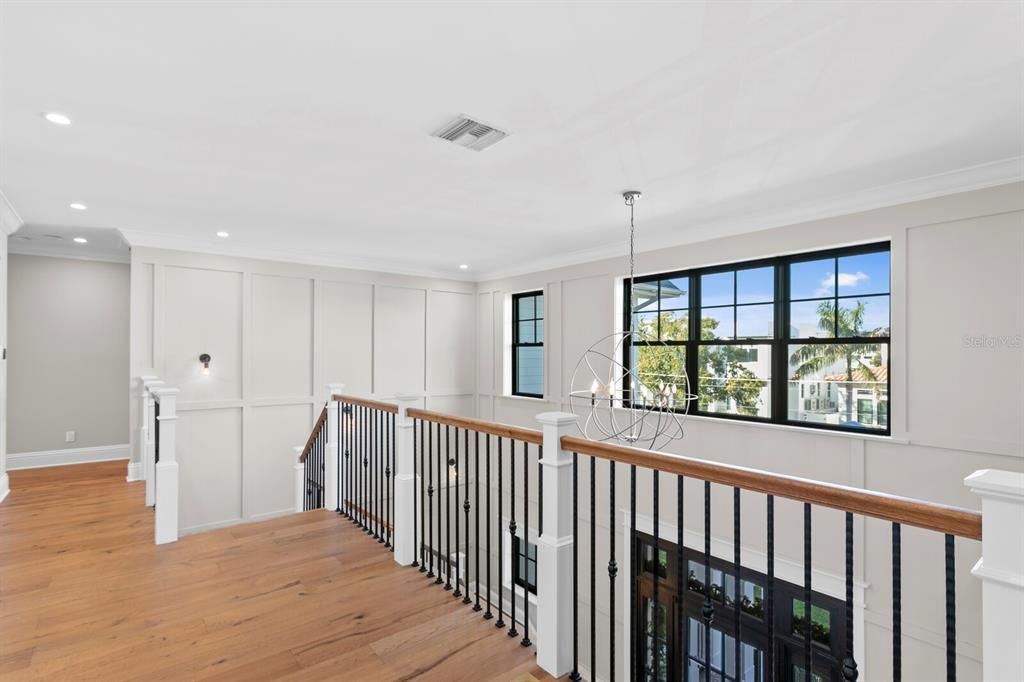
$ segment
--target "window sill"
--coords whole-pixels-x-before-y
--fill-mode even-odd
[[[550,402],[544,397],[537,397],[533,396],[517,395],[509,393],[504,393],[494,396],[503,399],[536,402]]]
[[[889,435],[851,432],[827,429],[806,427],[796,425],[749,421],[738,419],[721,418],[699,415],[686,415],[686,422],[693,421],[733,425],[741,427],[747,427],[762,428],[787,432],[814,435],[851,439],[909,445],[910,439]]]

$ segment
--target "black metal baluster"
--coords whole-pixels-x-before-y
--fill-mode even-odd
[[[376,530],[375,537],[380,544],[385,543],[384,513],[384,468],[386,421],[386,414],[380,410],[375,410],[378,430],[378,444],[375,452],[376,458],[374,469],[376,488]]]
[[[466,550],[465,559],[465,578],[464,582],[465,586],[463,604],[467,605],[471,603],[470,590],[470,562],[469,551],[470,523],[469,514],[471,506],[469,499],[469,432],[468,429],[464,431],[464,446],[463,453],[464,475],[464,499],[463,503],[464,521],[464,533]]]
[[[391,552],[394,552],[394,541],[393,537],[395,513],[394,511],[396,478],[396,465],[395,463],[397,434],[396,429],[396,414],[391,414],[389,418],[391,423],[391,434],[389,452],[391,463],[391,470],[389,500],[389,517],[391,525],[388,532],[389,536],[389,543]],[[413,500],[414,512],[414,522],[413,526],[414,542],[415,544],[415,499]]]
[[[413,507],[413,520],[414,558],[412,566],[422,568],[420,560],[422,545],[420,520],[422,516],[422,507],[416,506],[416,498],[418,493],[421,506],[423,498],[422,480],[418,473],[420,467],[417,466],[417,455],[422,456],[422,443],[417,450],[417,422],[413,419],[413,432],[412,436],[413,448],[413,488],[414,492]]]
[[[893,682],[901,682],[902,674],[902,640],[901,631],[902,627],[901,604],[901,529],[900,523],[892,523],[892,644]]]
[[[710,682],[711,648],[711,627],[714,616],[714,610],[711,600],[711,576],[710,571],[711,549],[711,485],[710,481],[705,481],[704,492],[704,586],[705,599],[702,609],[702,616],[704,623],[704,658],[702,670],[702,675],[704,682]]]
[[[497,489],[498,506],[497,512],[498,562],[498,618],[495,624],[495,628],[503,628],[505,625],[503,618],[503,538],[504,531],[501,526],[503,502],[502,503],[503,492],[502,438],[498,437],[497,442],[498,490]]]
[[[741,604],[742,592],[741,569],[741,491],[739,487],[734,487],[734,498],[733,502],[734,526],[733,530],[734,536],[734,595],[733,599],[735,636],[734,643],[734,662],[736,678],[740,680],[741,674]]]
[[[394,482],[392,477],[393,467],[394,439],[394,415],[389,411],[386,415],[387,429],[387,447],[385,453],[386,462],[385,477],[386,496],[385,500],[386,518],[385,528],[386,532],[386,541],[385,545],[392,553],[394,550],[393,541],[393,531],[394,517],[393,513],[394,489]],[[415,536],[415,506],[413,503],[414,521],[412,529]]]
[[[335,511],[341,515],[342,489],[342,452],[343,448],[341,440],[342,431],[341,426],[343,417],[342,414],[342,404],[339,402],[334,405],[336,417],[336,432],[335,436],[336,458],[336,507]],[[333,403],[333,396],[331,400]]]
[[[813,621],[812,614],[812,570],[811,507],[810,503],[804,503],[804,633],[804,650],[805,680],[813,680],[812,657],[812,638],[813,632],[812,625]]]
[[[455,433],[455,454],[454,458],[449,460],[449,467],[454,469],[455,473],[455,569],[455,581],[453,597],[458,598],[462,596],[460,585],[460,578],[461,572],[459,544],[459,502],[458,498],[459,488],[459,430],[456,426]]]
[[[486,581],[487,585],[486,592],[486,608],[483,618],[488,620],[493,617],[491,609],[491,525],[490,521],[491,501],[491,454],[490,447],[491,439],[490,435],[485,435],[486,477],[486,488],[485,492],[486,498],[485,522],[486,526],[486,570],[487,576]]]
[[[615,581],[618,571],[617,563],[615,558],[616,546],[615,542],[616,472],[616,465],[614,461],[609,461],[609,560],[608,565],[609,587],[609,678],[610,682],[614,682],[615,678],[615,588]],[[591,671],[591,676],[596,679],[596,671]]]
[[[362,408],[362,427],[364,439],[363,440],[361,458],[361,499],[360,503],[363,531],[370,535],[369,520],[367,511],[368,507],[369,489],[368,484],[370,433],[370,422],[367,408]]]
[[[538,475],[538,526],[537,532],[538,540],[543,534],[543,514],[544,508],[543,501],[544,497],[543,490],[544,481],[542,460],[543,458],[543,446],[538,444],[537,471]]]
[[[434,544],[434,495],[435,491],[433,474],[434,470],[433,443],[433,429],[432,422],[425,422],[427,434],[426,440],[428,452],[426,466],[428,481],[427,493],[428,497],[428,507],[427,505],[429,539],[425,563],[429,563],[426,577],[431,578],[435,577],[434,568],[435,555]]]
[[[451,442],[450,429],[450,425],[445,425],[445,447],[444,451],[445,473],[445,544],[446,550],[443,564],[445,568],[445,585],[444,589],[447,591],[452,591],[451,576],[451,479],[449,466],[451,466],[450,449]],[[456,514],[456,523],[458,522],[458,518]]]
[[[773,682],[777,679],[774,653],[775,631],[775,591],[774,568],[774,496],[767,495],[767,539],[766,543],[767,557],[767,567],[768,589],[766,597],[766,618],[768,625],[768,642],[770,643],[765,652],[767,659],[766,666],[768,682]]]
[[[657,682],[659,678],[659,668],[660,648],[658,640],[658,614],[659,610],[658,595],[660,563],[659,504],[660,506],[659,493],[660,476],[658,470],[652,470],[653,518],[653,552],[652,579],[653,631],[650,632],[652,649],[652,664],[650,672],[651,679]],[[641,567],[643,559],[641,556]]]
[[[638,609],[637,590],[637,581],[629,577],[630,588],[629,619],[630,641],[630,661],[631,667],[634,671],[638,669],[638,660],[639,646],[638,633],[636,625],[636,614]],[[635,575],[635,563],[639,558],[636,549],[636,465],[630,465],[630,534],[626,542],[629,553],[631,570]]]
[[[677,475],[677,515],[676,519],[677,529],[677,540],[676,557],[677,569],[676,573],[677,585],[677,598],[674,607],[674,616],[676,620],[676,640],[674,644],[676,652],[673,668],[677,671],[677,679],[686,680],[686,673],[684,639],[684,612],[682,606],[682,599],[686,589],[684,566],[684,479],[683,475]]]
[[[476,565],[475,570],[476,579],[475,584],[475,598],[474,611],[478,612],[482,610],[480,598],[480,526],[480,465],[480,436],[479,432],[474,432],[474,469],[473,474],[475,499],[474,510],[474,544]]]
[[[945,596],[946,618],[946,672],[947,682],[955,682],[957,677],[956,648],[956,620],[955,597],[955,536],[951,534],[945,534]]]
[[[421,573],[426,573],[426,555],[424,549],[426,542],[426,491],[425,487],[427,475],[425,454],[424,447],[424,437],[423,422],[420,420],[414,420],[414,424],[418,426],[419,442],[419,472],[420,490],[419,541],[417,544],[417,554],[420,559],[419,568]]]
[[[850,511],[845,516],[845,601],[846,653],[842,668],[844,682],[855,682],[859,676],[854,656],[853,574],[854,570],[854,534],[853,515]]]
[[[524,513],[522,549],[525,557],[529,555],[529,473],[529,444],[524,440],[523,445],[523,491],[524,495],[523,508]],[[529,562],[524,558],[523,567],[523,638],[520,644],[524,647],[530,646],[528,617],[529,613],[528,592],[528,585],[529,581],[528,570]]]
[[[579,634],[578,601],[579,596],[578,587],[578,544],[579,540],[578,527],[578,454],[574,452],[572,456],[572,494],[573,514],[572,518],[573,528],[572,576],[573,602],[572,616],[573,620],[573,666],[569,679],[576,682],[582,679],[579,670]],[[591,565],[593,577],[593,553],[592,555]],[[540,504],[543,505],[543,498]]]
[[[511,566],[512,574],[510,584],[510,628],[507,634],[511,637],[515,637],[519,634],[516,628],[516,598],[515,579],[518,560],[515,550],[516,545],[515,540],[517,527],[515,509],[515,441],[510,439],[510,520],[509,527],[511,547],[511,556],[512,562]]]
[[[597,664],[596,659],[596,461],[596,457],[590,456],[590,535],[590,655],[590,673],[592,678],[596,679]]]

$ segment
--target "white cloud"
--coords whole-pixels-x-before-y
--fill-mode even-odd
[[[869,279],[869,276],[865,273],[859,271],[855,273],[840,272],[838,275],[838,284],[839,288],[848,287],[856,287],[859,282]],[[826,296],[831,295],[835,288],[836,278],[835,274],[831,274],[821,281],[821,286],[815,294],[819,296]]]

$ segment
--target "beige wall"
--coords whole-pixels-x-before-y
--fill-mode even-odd
[[[345,382],[347,393],[388,399],[401,392],[421,392],[430,408],[470,414],[474,407],[475,285],[470,283],[136,247],[132,254],[132,377],[137,377],[150,367],[169,385],[178,387],[181,529],[185,533],[289,512],[293,506],[293,447],[304,443],[326,397],[326,383]],[[198,356],[206,352],[212,356],[210,376],[202,376]],[[130,402],[134,415],[139,400],[135,386]]]
[[[32,452],[126,445],[128,441],[128,410],[124,399],[128,378],[129,267],[125,264],[20,255],[10,255],[8,317],[9,331],[7,452],[13,455]],[[65,431],[76,431],[76,441],[65,443]]]
[[[892,438],[867,438],[788,427],[755,425],[705,418],[689,418],[686,438],[668,449],[681,454],[974,508],[980,504],[963,486],[963,477],[983,467],[1024,471],[1024,351],[1018,343],[983,349],[964,344],[964,336],[1020,338],[1024,333],[1024,184],[1014,184],[824,220],[639,254],[639,273],[653,273],[872,241],[892,240]],[[575,363],[591,344],[613,331],[620,316],[615,295],[627,270],[625,259],[612,259],[480,284],[478,292],[478,417],[537,428],[536,413],[569,407],[565,401]],[[910,528],[904,532],[904,668],[920,679],[940,679],[943,674],[942,537]],[[888,680],[890,663],[889,524],[859,519],[856,528],[857,577],[866,585],[863,641],[867,642],[866,660],[859,661],[862,679]],[[546,292],[546,401],[506,396],[502,389],[508,361],[503,310],[509,293],[540,288]],[[978,542],[957,541],[958,626],[960,669],[963,679],[980,678],[980,586],[969,571],[979,556]],[[814,515],[815,587],[843,585],[842,514],[819,508]],[[778,557],[799,567],[802,560],[800,505],[779,500],[776,513]],[[743,494],[743,545],[755,551],[764,549],[765,503],[763,495]],[[713,533],[728,553],[732,526],[731,490],[714,490]],[[702,488],[696,480],[686,483],[685,524],[688,530],[702,532]],[[675,482],[662,477],[660,519],[675,519]],[[641,516],[651,516],[651,475],[641,471],[638,484],[638,509]],[[607,557],[607,514],[598,517],[598,554]],[[628,468],[620,467],[618,506],[628,508]],[[601,508],[606,503],[607,463],[601,463],[598,481]],[[605,583],[598,590],[598,610],[608,618]],[[582,554],[589,555],[589,528],[581,524]]]

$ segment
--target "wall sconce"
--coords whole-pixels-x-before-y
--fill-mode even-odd
[[[204,353],[199,356],[199,361],[203,364],[202,375],[209,375],[210,372],[209,367],[211,361],[211,357],[208,353]]]

